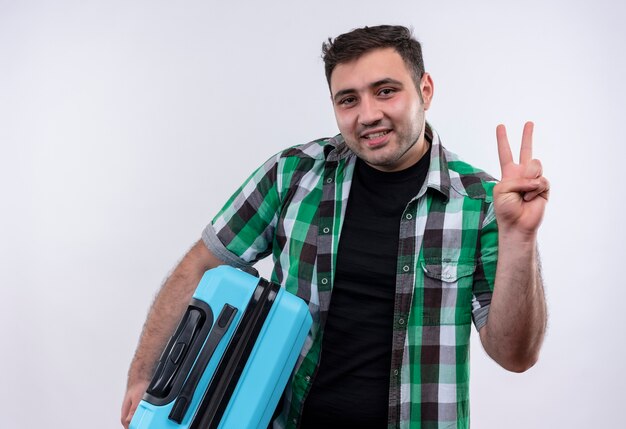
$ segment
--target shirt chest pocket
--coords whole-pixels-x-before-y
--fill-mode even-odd
[[[424,274],[423,288],[421,291],[423,299],[423,325],[462,325],[471,323],[473,273],[474,274],[476,267],[475,260],[460,260],[428,259],[419,262]]]

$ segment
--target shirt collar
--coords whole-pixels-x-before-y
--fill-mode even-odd
[[[446,200],[449,200],[451,183],[447,161],[445,148],[442,145],[438,134],[426,121],[425,140],[431,144],[429,171],[426,180],[426,187],[437,191],[442,194]]]
[[[340,133],[328,140],[328,144],[324,148],[324,153],[326,161],[332,162],[336,162],[340,160],[348,157],[355,154],[348,148],[343,137]]]

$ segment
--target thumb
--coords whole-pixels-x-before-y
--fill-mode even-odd
[[[122,424],[125,429],[128,429],[129,426],[133,416],[137,408],[139,402],[135,402],[131,400],[132,402],[129,403],[129,405],[126,410],[123,410],[122,417]]]
[[[494,196],[498,196],[502,194],[515,193],[522,194],[520,193],[532,192],[542,187],[543,183],[542,179],[531,179],[519,178],[517,179],[511,179],[499,182],[494,188]]]
[[[146,383],[140,383],[140,384],[129,388],[125,396],[122,407],[121,418],[121,422],[124,428],[128,429],[129,425],[143,395],[145,391],[146,387]]]

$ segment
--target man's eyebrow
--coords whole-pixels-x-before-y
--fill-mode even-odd
[[[391,84],[399,86],[403,86],[402,82],[399,81],[391,78],[384,78],[369,85],[371,89],[372,88],[373,88],[384,85]]]
[[[385,78],[374,82],[368,85],[369,88],[375,88],[384,85],[391,84],[403,87],[402,82],[391,78]],[[336,103],[340,98],[346,95],[356,93],[358,90],[351,88],[338,91],[333,97],[333,98]]]

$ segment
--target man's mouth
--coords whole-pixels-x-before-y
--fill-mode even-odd
[[[372,140],[373,139],[379,138],[384,136],[386,135],[391,131],[380,131],[382,132],[378,132],[365,135],[364,138]]]

